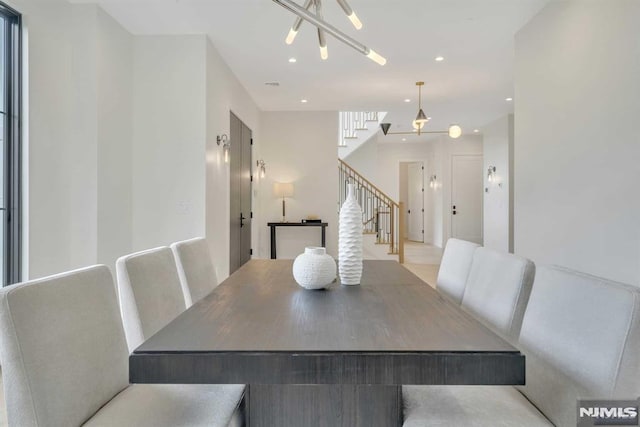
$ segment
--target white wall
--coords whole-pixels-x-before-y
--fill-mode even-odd
[[[64,1],[47,1],[15,0],[10,5],[23,14],[25,79],[24,98],[25,108],[23,133],[24,203],[24,279],[33,278],[112,259],[113,251],[128,249],[127,242],[117,238],[107,242],[100,239],[101,230],[118,230],[123,221],[126,228],[126,199],[121,206],[123,210],[108,216],[100,216],[99,203],[111,203],[110,196],[119,195],[118,184],[108,189],[105,184],[128,174],[126,161],[114,169],[112,162],[98,160],[101,152],[113,139],[104,124],[111,120],[123,123],[119,130],[115,130],[123,147],[130,143],[126,129],[126,122],[119,113],[110,119],[107,108],[113,95],[108,91],[126,82],[127,78],[117,71],[127,69],[127,56],[119,56],[128,49],[128,34],[96,5],[72,5]],[[101,62],[113,59],[108,68],[115,73],[108,77],[99,73]],[[123,115],[127,115],[127,104],[121,105]]]
[[[98,145],[97,157],[98,163],[97,190],[97,262],[113,266],[116,259],[132,250],[132,137],[133,113],[132,109],[133,73],[133,37],[105,12],[98,8],[97,13],[98,48],[97,69],[98,96],[97,115]]]
[[[451,175],[452,155],[482,155],[483,150],[481,137],[477,135],[465,135],[454,141],[447,136],[438,137],[426,142],[380,143],[379,138],[365,144],[345,160],[358,171],[366,171],[362,174],[369,179],[383,191],[396,201],[400,199],[400,167],[403,162],[423,162],[425,166],[424,176],[425,200],[425,242],[442,247],[450,235]],[[429,187],[429,178],[435,174],[437,179],[435,188]]]
[[[640,114],[640,44],[638,40],[638,23],[640,19],[640,2],[633,0],[604,1],[551,2],[516,35],[515,57],[515,251],[540,263],[553,263],[640,286],[640,200],[638,196],[640,145],[638,138],[638,118]]]
[[[484,203],[483,228],[484,246],[490,248],[506,252],[513,251],[512,228],[513,222],[511,212],[512,204],[510,194],[512,190],[510,175],[512,171],[511,154],[513,150],[513,115],[507,115],[483,127],[483,156]],[[487,181],[487,172],[489,167],[496,167],[492,184]]]
[[[338,173],[337,152],[338,112],[263,112],[260,125],[261,137],[260,153],[267,165],[267,177],[256,185],[260,207],[258,218],[252,223],[259,229],[259,257],[269,258],[269,231],[266,223],[272,221],[281,221],[281,199],[277,199],[273,193],[273,182],[294,182],[294,196],[287,200],[287,220],[292,221],[299,221],[309,215],[315,215],[329,223],[327,230],[327,250],[333,257],[337,256],[338,204]],[[292,228],[278,228],[277,246],[278,258],[293,258],[304,251],[304,246],[318,246],[320,242],[320,230],[314,227],[306,228]]]
[[[192,237],[205,235],[205,149],[206,127],[206,75],[205,36],[194,35],[190,36],[146,36],[136,37],[134,43],[133,139],[132,204],[133,249],[137,251]]]
[[[254,142],[253,158],[254,162],[259,159],[261,140],[259,125],[260,112],[253,100],[228,67],[211,43],[207,40],[206,47],[206,162],[206,215],[205,222],[206,234],[219,281],[225,278],[229,275],[230,219],[229,165],[224,163],[222,156],[223,150],[216,144],[216,136],[222,134],[230,135],[230,110],[251,129]],[[254,219],[252,225],[252,246],[258,248],[259,229],[265,225]],[[253,196],[253,212],[259,211],[259,200]],[[254,183],[254,195],[260,184],[256,179]]]

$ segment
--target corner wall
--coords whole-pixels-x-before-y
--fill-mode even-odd
[[[35,278],[100,262],[112,264],[115,254],[130,250],[128,222],[130,217],[129,166],[120,156],[128,156],[132,136],[128,127],[131,63],[130,50],[131,36],[96,5],[72,5],[65,1],[52,0],[47,2],[16,0],[10,4],[23,15],[24,54],[23,181],[23,279]],[[102,206],[110,206],[106,215],[102,210]],[[109,234],[109,240],[100,236]]]
[[[309,215],[315,215],[329,224],[327,228],[327,252],[333,256],[337,257],[338,213],[338,171],[337,140],[339,121],[338,112],[323,112],[263,112],[261,119],[261,137],[260,152],[267,166],[267,174],[264,180],[258,180],[254,188],[258,195],[260,213],[252,225],[259,230],[259,258],[269,258],[270,240],[267,222],[281,222],[281,199],[277,199],[273,193],[273,182],[294,182],[294,196],[286,200],[287,221],[299,221]],[[277,244],[278,258],[293,258],[304,251],[304,246],[318,246],[320,242],[320,230],[314,227],[306,228],[278,228]]]
[[[483,232],[485,247],[505,252],[513,252],[513,235],[512,231],[513,223],[512,209],[513,205],[511,177],[513,170],[512,156],[514,139],[513,134],[513,128],[514,120],[513,115],[507,115],[483,127],[483,176],[485,192],[484,197]],[[496,167],[493,182],[487,182],[487,172],[490,167]]]
[[[218,281],[222,280],[229,275],[230,221],[229,165],[224,163],[222,148],[216,144],[216,136],[222,134],[230,135],[230,113],[231,111],[251,129],[254,141],[253,152],[253,168],[259,157],[259,147],[261,146],[260,111],[246,90],[240,83],[208,39],[206,45],[206,145],[205,232],[216,270]],[[259,228],[263,225],[254,217],[252,225],[252,247],[257,250],[259,243]],[[258,183],[254,174],[252,209],[255,213],[259,211],[259,201],[256,196]]]
[[[515,249],[518,254],[532,258],[535,262],[557,264],[618,281],[640,285],[640,199],[638,195],[640,147],[638,128],[640,113],[640,49],[637,24],[640,20],[640,2],[633,0],[551,2],[517,34],[515,48]]]

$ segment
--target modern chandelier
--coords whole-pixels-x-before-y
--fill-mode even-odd
[[[461,136],[462,130],[460,126],[456,124],[453,124],[449,126],[448,130],[426,131],[422,130],[424,126],[431,118],[426,116],[422,108],[421,99],[421,90],[425,83],[420,81],[415,83],[419,90],[419,94],[418,111],[416,117],[412,122],[412,125],[415,131],[407,132],[389,132],[392,123],[380,123],[380,126],[385,136],[393,134],[417,135],[426,134],[447,134],[452,138],[457,138]]]
[[[303,20],[317,27],[320,52],[321,57],[324,61],[328,58],[328,51],[326,40],[325,33],[329,34],[361,53],[380,65],[386,65],[386,59],[368,47],[352,38],[324,20],[322,12],[322,0],[305,0],[304,6],[301,6],[291,0],[272,0],[276,3],[293,13],[297,17],[288,34],[285,41],[288,44],[292,44],[298,32]],[[362,24],[354,11],[349,5],[346,0],[336,0],[357,30],[362,29]],[[311,12],[312,7],[316,13]]]

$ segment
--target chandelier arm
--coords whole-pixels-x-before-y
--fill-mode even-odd
[[[293,31],[298,31],[303,21],[303,19],[299,17],[297,17],[292,27],[291,27]],[[309,10],[312,6],[314,4],[314,0],[306,0],[303,7],[304,9]]]
[[[441,131],[434,131],[408,132],[387,132],[386,136],[387,135],[415,135],[417,136],[423,134],[447,134],[449,130],[443,130]]]
[[[327,59],[327,47],[325,33],[319,26],[317,30],[318,34],[318,38],[321,54],[322,59]],[[321,0],[313,0],[315,4],[315,9],[317,17],[322,20],[323,19],[322,8]]]
[[[381,65],[385,64],[386,60],[374,51],[363,44],[357,41],[330,24],[323,20],[318,18],[317,16],[290,0],[273,0],[274,2],[315,26],[322,29],[327,33],[373,60]]]

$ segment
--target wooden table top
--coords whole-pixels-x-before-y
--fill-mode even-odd
[[[379,354],[402,353],[488,353],[519,354],[518,350],[506,342],[395,261],[365,261],[362,282],[360,286],[343,286],[336,282],[326,290],[312,291],[301,288],[292,278],[292,260],[252,260],[219,285],[212,293],[197,303],[136,349],[134,354],[173,353],[215,353],[219,352],[354,353],[362,352]]]

